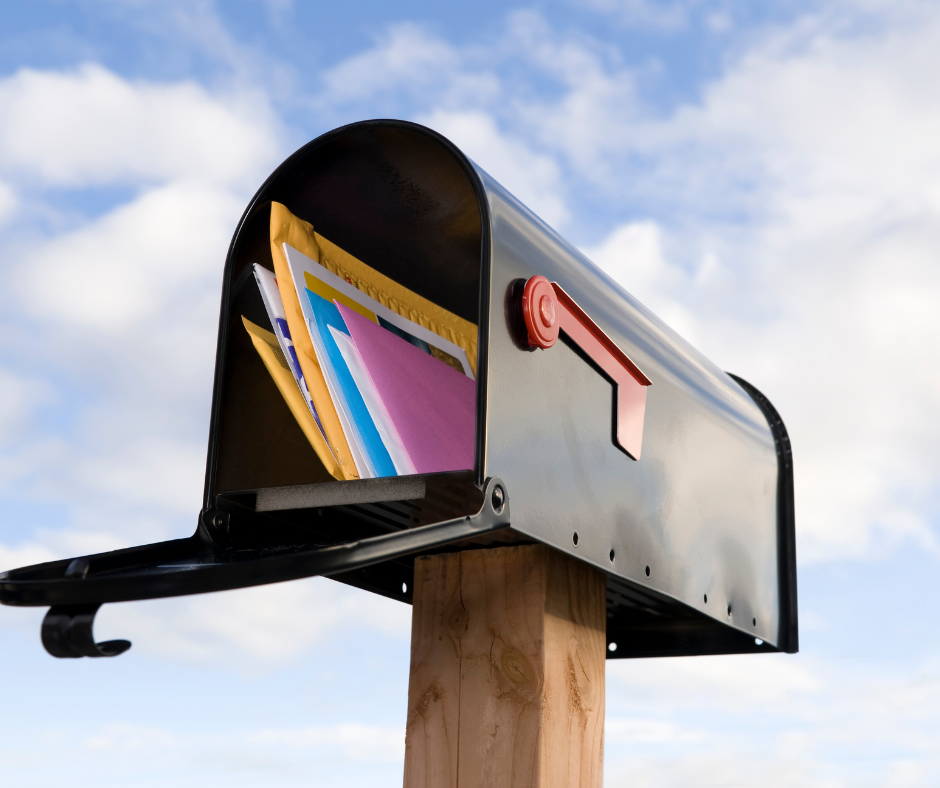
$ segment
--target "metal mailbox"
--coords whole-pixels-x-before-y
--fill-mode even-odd
[[[609,657],[628,657],[798,650],[792,459],[785,426],[769,401],[748,382],[720,371],[444,138],[416,124],[382,120],[347,125],[310,142],[287,159],[258,190],[237,227],[225,264],[203,507],[192,537],[23,568],[0,573],[0,603],[51,607],[41,627],[44,646],[56,657],[113,656],[129,648],[127,641],[94,642],[93,617],[102,603],[217,591],[321,574],[408,603],[416,554],[500,544],[541,542],[606,572]],[[266,373],[240,323],[242,314],[262,325],[268,321],[250,270],[252,262],[270,268],[269,217],[272,200],[285,205],[347,251],[397,282],[478,326],[475,464],[466,471],[337,482],[326,472]]]

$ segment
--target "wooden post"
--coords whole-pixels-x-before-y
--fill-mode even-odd
[[[404,788],[599,788],[602,784],[605,672],[606,581],[603,573],[540,544],[475,550],[417,558],[415,565],[411,656],[404,781]]]

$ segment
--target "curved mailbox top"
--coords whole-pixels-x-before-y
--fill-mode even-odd
[[[282,559],[292,577],[321,573],[407,602],[412,556],[450,543],[540,541],[603,570],[608,576],[608,642],[618,644],[611,657],[797,649],[796,590],[791,458],[786,431],[772,406],[756,389],[723,373],[439,134],[402,121],[366,121],[335,130],[302,147],[275,171],[252,199],[234,235],[225,268],[203,511],[195,537],[171,544],[84,558],[82,577],[64,577],[69,561],[9,572],[0,578],[0,601],[9,604],[83,604],[213,590],[286,578],[256,568],[273,554],[333,549],[331,559]],[[270,203],[281,203],[337,246],[405,287],[478,326],[476,458],[473,471],[337,483],[326,472],[265,374],[241,328],[241,317],[266,322],[250,273],[252,262],[270,268]],[[486,480],[495,478],[513,506],[494,519]],[[399,547],[369,548],[336,562],[336,547],[376,539]],[[94,593],[80,590],[89,578],[100,580]],[[120,597],[108,575],[124,578]]]

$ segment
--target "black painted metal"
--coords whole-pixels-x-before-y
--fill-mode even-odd
[[[48,653],[57,658],[104,657],[113,657],[125,652],[132,646],[128,640],[115,640],[96,643],[92,634],[93,620],[101,604],[53,606],[44,617],[41,627],[41,640]]]
[[[216,540],[200,538],[199,533],[190,538],[33,566],[0,573],[0,603],[16,605],[54,605],[53,610],[82,606],[85,615],[102,602],[130,601],[220,591],[316,576],[332,576],[487,535],[510,526],[508,489],[499,479],[488,479],[484,487],[479,511],[472,515],[337,544],[307,544],[247,548],[221,544]],[[87,567],[80,577],[69,577],[66,570],[78,559]],[[410,574],[400,573],[398,583],[411,583]]]
[[[777,490],[778,520],[778,554],[780,585],[780,602],[781,606],[780,627],[777,643],[780,650],[790,653],[798,652],[797,564],[796,559],[794,493],[792,451],[789,435],[781,418],[772,404],[758,389],[738,376],[728,373],[752,397],[767,419],[773,433],[778,461],[778,485]]]
[[[301,148],[278,168],[255,195],[232,238],[224,273],[204,502],[196,533],[187,539],[19,569],[0,575],[0,603],[68,606],[50,617],[50,644],[80,642],[85,653],[95,649],[88,610],[103,602],[188,594],[321,575],[409,602],[413,556],[437,550],[540,541],[597,567],[608,575],[608,638],[611,658],[797,649],[796,580],[791,459],[785,428],[771,405],[755,388],[717,369],[436,132],[402,121],[369,121],[337,129]],[[250,345],[239,318],[268,323],[249,269],[254,262],[271,267],[268,205],[280,201],[332,241],[391,278],[479,325],[476,463],[468,472],[336,484],[323,469]],[[565,339],[549,352],[529,350],[517,306],[521,283],[537,273],[557,282],[650,379],[641,461],[635,462],[614,446],[611,383]],[[513,519],[492,509],[493,476],[513,495]]]

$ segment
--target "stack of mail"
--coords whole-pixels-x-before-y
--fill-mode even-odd
[[[370,478],[471,469],[474,463],[476,383],[465,349],[388,307],[285,242],[276,250],[283,253],[290,279],[255,263],[253,270],[278,344],[265,340],[293,377],[297,389],[286,392],[283,374],[278,386],[290,405],[299,394],[304,405],[291,408],[303,428],[308,411],[315,428],[304,429],[321,458],[336,478]],[[244,321],[264,359],[263,344],[256,341],[259,334],[271,335]],[[296,313],[292,338],[291,306]],[[320,448],[326,444],[328,457]]]

